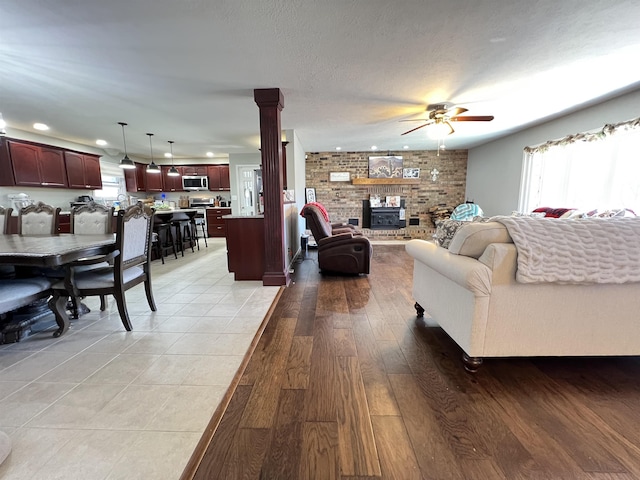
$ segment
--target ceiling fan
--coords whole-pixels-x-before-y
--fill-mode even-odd
[[[468,111],[466,108],[451,106],[444,104],[431,104],[426,107],[429,114],[427,119],[400,120],[403,121],[421,121],[426,123],[403,133],[400,135],[405,135],[429,125],[439,125],[439,137],[448,135],[455,132],[450,122],[475,121],[490,121],[494,119],[494,116],[458,116],[461,114]]]

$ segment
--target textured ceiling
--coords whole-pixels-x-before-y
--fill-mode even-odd
[[[154,133],[154,152],[159,156],[173,139],[175,157],[202,158],[207,150],[220,154],[255,152],[259,146],[259,114],[252,95],[255,88],[280,88],[284,94],[281,128],[295,130],[306,151],[367,150],[374,144],[382,151],[437,148],[422,130],[402,137],[401,133],[420,124],[399,122],[424,116],[427,103],[447,102],[468,108],[467,115],[495,115],[493,122],[455,123],[456,132],[445,140],[448,148],[468,148],[640,86],[640,5],[639,1],[475,0],[182,0],[87,0],[0,0],[0,111],[11,129],[31,131],[33,121],[51,125],[48,135],[95,147],[95,139],[104,138],[113,152],[122,150],[122,134],[117,122],[126,121],[128,153],[144,157],[149,155],[148,131]]]

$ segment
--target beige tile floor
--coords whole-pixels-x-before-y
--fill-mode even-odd
[[[225,239],[209,239],[209,246],[181,257],[152,262],[153,288],[158,310],[150,312],[141,285],[126,292],[133,332],[124,331],[112,298],[106,312],[100,312],[98,298],[88,298],[84,301],[93,311],[73,322],[68,332],[59,339],[51,338],[52,330],[33,335],[16,344],[0,345],[0,430],[11,436],[13,451],[0,468],[0,479],[11,479],[109,479],[178,479],[205,427],[222,398],[257,330],[277,294],[278,287],[263,287],[261,282],[235,282],[227,271]]]

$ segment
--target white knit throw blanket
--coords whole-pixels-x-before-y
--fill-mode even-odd
[[[591,283],[617,283],[640,282],[640,217],[624,218],[593,218],[565,219],[530,217],[515,217],[499,216],[491,219],[504,223],[518,251],[516,281],[523,283],[553,282],[574,284]]]

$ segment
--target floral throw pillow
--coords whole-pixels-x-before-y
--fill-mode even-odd
[[[465,221],[448,219],[436,221],[436,231],[433,237],[436,243],[440,246],[448,249],[451,240],[457,231],[460,227],[469,222]]]

